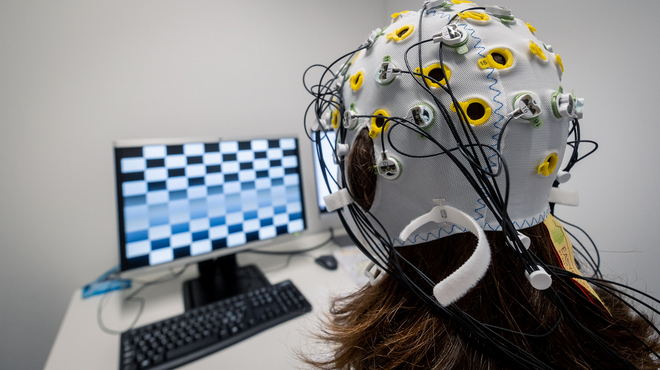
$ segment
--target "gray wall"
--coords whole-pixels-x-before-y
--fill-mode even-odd
[[[0,276],[0,369],[27,369],[42,368],[73,290],[117,263],[117,246],[112,141],[127,138],[193,136],[235,136],[293,134],[302,135],[301,118],[308,99],[300,83],[302,71],[313,62],[326,63],[363,40],[371,29],[386,24],[390,12],[421,8],[421,0],[306,1],[302,0],[241,2],[148,0],[138,1],[0,1]],[[658,78],[649,68],[660,56],[651,36],[660,35],[660,25],[652,18],[660,9],[660,2],[645,0],[624,7],[619,1],[545,1],[502,0],[516,15],[536,26],[540,38],[556,47],[565,63],[564,87],[587,99],[583,136],[601,143],[600,152],[574,168],[574,177],[565,187],[580,191],[582,204],[579,208],[558,207],[558,214],[585,227],[601,248],[605,273],[620,276],[658,296],[660,250],[654,237],[654,210],[660,205],[653,149],[660,130],[655,113]],[[309,192],[313,184],[309,175],[304,183]],[[309,173],[311,166],[307,157],[302,166]],[[632,31],[621,32],[621,25],[634,27]]]
[[[139,1],[18,1],[0,0],[0,233],[0,369],[33,369],[42,368],[74,289],[91,280],[117,263],[117,232],[112,143],[116,139],[160,137],[282,135],[302,135],[302,116],[309,99],[301,84],[303,69],[316,62],[326,63],[364,40],[373,27],[385,20],[384,6],[378,1],[202,1],[143,0]],[[303,145],[308,208],[313,210],[311,164],[311,145]]]

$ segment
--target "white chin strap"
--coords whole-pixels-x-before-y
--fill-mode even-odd
[[[490,248],[483,230],[472,217],[457,209],[449,206],[440,205],[433,208],[430,212],[419,217],[411,221],[410,224],[403,229],[399,236],[400,240],[405,240],[416,230],[427,223],[434,222],[439,224],[444,223],[450,223],[464,228],[478,237],[478,242],[474,252],[466,262],[446,278],[438,283],[433,289],[433,293],[435,297],[442,306],[447,306],[453,303],[464,295],[479,282],[486,272],[490,264],[491,254]]]

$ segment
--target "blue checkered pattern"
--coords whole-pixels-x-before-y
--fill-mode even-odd
[[[227,141],[216,143],[191,143],[180,145],[152,145],[134,148],[116,148],[120,189],[120,204],[123,208],[123,236],[126,268],[165,263],[181,257],[203,254],[217,249],[241,245],[251,241],[272,238],[281,234],[298,232],[305,228],[303,215],[297,143],[294,138],[275,140]]]

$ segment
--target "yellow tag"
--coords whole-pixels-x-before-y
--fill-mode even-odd
[[[487,21],[491,18],[485,13],[483,13],[472,11],[464,11],[466,12],[461,12],[457,14],[460,17],[466,19],[472,19],[478,21]]]
[[[391,16],[391,18],[395,19],[401,15],[407,13],[408,11],[409,10],[405,10],[397,13],[393,13]]]
[[[547,161],[538,167],[538,169],[537,173],[547,177],[548,176],[552,173],[551,172],[549,169],[549,164]]]
[[[534,33],[537,32],[537,29],[530,24],[531,23],[526,23],[527,26],[532,34],[536,34]]]
[[[564,269],[573,273],[582,276],[576,265],[572,245],[568,236],[560,223],[551,214],[545,219],[544,224],[550,235],[555,251],[556,256],[559,258],[560,263]],[[600,298],[590,285],[585,280],[573,278],[571,279],[582,288],[587,291],[600,302],[600,305],[611,314]]]
[[[547,58],[545,54],[541,48],[535,43],[532,41],[530,41],[530,51],[537,56],[546,62]]]
[[[414,25],[410,24],[409,24],[402,27],[387,35],[386,36],[387,40],[392,39],[395,41],[401,41],[407,38],[414,30]]]
[[[490,63],[488,62],[487,58],[481,58],[478,63],[480,68],[485,69],[490,67]]]
[[[537,173],[547,177],[551,175],[554,171],[555,170],[558,163],[558,155],[555,153],[551,153],[553,154],[548,155],[545,160],[538,168],[538,169]]]
[[[354,75],[350,77],[351,88],[355,91],[356,91],[361,87],[363,80],[363,71],[359,71]]]
[[[562,60],[559,54],[556,55],[556,60],[561,69],[562,73],[564,73],[564,68]]]
[[[338,129],[339,123],[339,111],[337,110],[333,110],[332,117],[332,122],[331,120],[332,126],[335,130]]]

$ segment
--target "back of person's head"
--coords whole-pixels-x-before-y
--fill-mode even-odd
[[[660,352],[660,345],[651,326],[614,296],[602,289],[596,288],[597,297],[582,290],[570,282],[555,281],[553,291],[566,307],[557,307],[551,298],[521,279],[517,273],[522,267],[511,248],[504,244],[501,233],[489,232],[488,239],[493,250],[491,266],[482,280],[469,292],[455,303],[453,309],[461,310],[501,337],[496,341],[507,341],[552,369],[657,369],[658,363],[652,360],[651,351]],[[355,293],[335,300],[321,338],[335,345],[329,361],[316,359],[310,362],[319,368],[336,369],[350,368],[359,369],[508,369],[537,368],[533,363],[515,362],[496,348],[497,343],[489,343],[473,335],[463,322],[431,308],[408,288],[390,276],[386,276],[379,284],[366,286]],[[439,281],[450,274],[467,259],[474,250],[476,239],[472,234],[464,233],[423,244],[402,248],[398,251],[410,264],[418,267],[432,280]],[[531,240],[530,251],[546,264],[559,267],[546,231],[541,224],[524,230]],[[606,313],[591,301],[599,300],[608,308]]]
[[[660,345],[653,322],[628,307],[618,286],[601,279],[598,265],[585,258],[592,276],[580,275],[569,236],[553,213],[554,204],[576,205],[576,194],[560,188],[570,177],[569,171],[581,158],[578,153],[583,101],[562,89],[563,61],[555,49],[537,38],[535,28],[500,6],[480,7],[468,1],[426,1],[421,11],[394,13],[390,26],[374,30],[360,47],[347,55],[344,61],[326,68],[320,81],[308,89],[315,97],[313,112],[320,125],[317,141],[325,139],[324,130],[334,129],[338,140],[332,144],[340,170],[338,174],[328,174],[329,181],[336,181],[340,190],[326,198],[329,209],[336,209],[354,243],[373,261],[367,272],[371,282],[355,294],[335,300],[323,338],[336,344],[329,360],[309,360],[318,367],[368,369],[523,369],[655,368]],[[573,149],[565,167],[560,168],[568,141]]]

